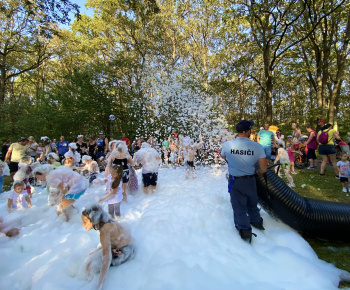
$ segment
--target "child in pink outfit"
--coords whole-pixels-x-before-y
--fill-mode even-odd
[[[289,144],[287,152],[288,152],[289,159],[290,161],[290,166],[291,172],[292,174],[296,174],[294,166],[295,159],[294,154],[295,153],[294,148],[292,143],[290,144]]]

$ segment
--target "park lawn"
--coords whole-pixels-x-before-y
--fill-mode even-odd
[[[304,169],[296,169],[297,175],[292,175],[296,186],[294,190],[301,195],[309,198],[332,201],[349,203],[350,207],[350,197],[346,197],[346,193],[342,193],[342,187],[340,181],[336,178],[332,167],[327,168],[325,176],[319,176],[319,169],[310,170]],[[350,272],[350,261],[349,257],[350,249],[350,243],[335,242],[331,242],[305,237],[320,259],[333,264],[339,268]],[[350,287],[350,282],[342,282],[339,288],[345,288]],[[287,181],[284,175],[283,180]]]
[[[303,196],[316,199],[326,200],[340,202],[345,202],[350,204],[350,197],[346,197],[346,194],[342,192],[342,188],[339,180],[335,178],[334,172],[332,168],[327,168],[326,175],[324,176],[319,176],[319,169],[315,170],[297,169],[297,175],[293,175],[294,182],[296,186],[294,190]],[[305,237],[305,238],[317,254],[319,258],[334,265],[339,268],[350,272],[350,258],[349,260],[350,243],[332,242],[324,241]],[[10,181],[10,177],[4,177],[4,190],[6,191],[10,189],[11,182]],[[345,288],[350,287],[350,282],[342,282],[339,288]],[[286,181],[285,175],[281,177]]]

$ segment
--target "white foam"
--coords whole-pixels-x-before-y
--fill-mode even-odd
[[[224,170],[215,167],[197,170],[197,179],[185,181],[185,169],[159,169],[159,190],[153,195],[145,195],[138,193],[128,198],[128,203],[123,203],[121,207],[122,216],[121,223],[131,231],[137,250],[136,258],[120,266],[110,268],[106,280],[104,289],[262,289],[270,290],[279,289],[337,289],[342,271],[319,259],[307,242],[289,227],[262,212],[266,231],[255,231],[258,235],[250,245],[241,240],[234,226]],[[10,239],[3,235],[0,236],[1,257],[0,270],[0,289],[97,289],[98,274],[89,281],[84,275],[83,261],[88,253],[99,244],[99,233],[94,230],[87,232],[81,225],[80,214],[76,213],[68,224],[56,215],[55,208],[47,205],[46,191],[37,188],[32,200],[33,208],[6,214],[7,193],[0,194],[0,210],[5,221],[21,228],[21,232],[18,237]],[[104,193],[104,186],[92,186],[74,205],[80,213],[85,205],[100,198]],[[137,171],[141,182],[140,170]]]

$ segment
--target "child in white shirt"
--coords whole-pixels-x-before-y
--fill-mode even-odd
[[[16,181],[13,186],[13,190],[10,191],[10,196],[8,199],[8,203],[7,208],[8,206],[8,211],[11,212],[15,209],[19,209],[29,207],[29,209],[32,205],[31,206],[31,201],[27,192],[25,189],[25,186],[23,181]]]
[[[344,152],[341,156],[341,160],[337,162],[337,166],[339,171],[339,177],[340,181],[342,184],[343,188],[343,192],[348,193],[349,191],[348,187],[349,185],[349,175],[348,175],[350,164],[349,166],[348,155],[345,153]]]
[[[114,164],[110,169],[110,174],[107,176],[106,181],[107,181],[106,188],[106,192],[103,198],[99,200],[99,204],[100,203],[106,200],[107,200],[108,206],[108,211],[112,218],[119,217],[121,216],[120,209],[120,205],[123,199],[123,192],[122,188],[123,180],[123,167],[119,165]]]
[[[291,162],[288,153],[284,148],[284,142],[281,140],[277,140],[276,142],[277,146],[279,146],[278,150],[278,154],[274,163],[277,163],[279,160],[284,171],[286,176],[289,182],[289,186],[291,187],[295,187],[295,185],[292,177],[289,172],[290,172],[290,168]]]

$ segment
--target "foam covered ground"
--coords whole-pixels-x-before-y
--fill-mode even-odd
[[[188,289],[250,289],[268,290],[281,289],[328,289],[337,289],[341,270],[319,259],[307,242],[288,226],[273,219],[263,212],[265,231],[254,230],[258,236],[250,245],[242,241],[234,227],[232,210],[228,194],[224,168],[199,168],[196,180],[185,180],[185,169],[179,169],[160,169],[159,174],[159,184],[157,192],[153,195],[147,196],[141,192],[129,197],[128,203],[123,203],[121,208],[123,217],[120,222],[130,230],[138,252],[135,259],[120,266],[110,268],[106,280],[104,289],[179,289],[183,290]],[[32,200],[33,208],[8,214],[6,209],[7,193],[0,194],[0,214],[5,220],[21,228],[20,236],[10,239],[1,233],[0,240],[0,289],[97,289],[98,276],[88,280],[84,274],[84,258],[99,244],[99,232],[94,230],[87,232],[81,225],[80,214],[76,213],[68,224],[56,215],[55,208],[48,206],[46,191],[37,187]],[[74,204],[80,212],[88,204],[104,194],[103,186],[93,186]]]

